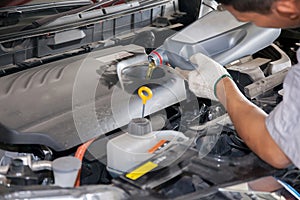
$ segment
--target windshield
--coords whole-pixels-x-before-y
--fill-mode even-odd
[[[36,1],[31,1],[35,4],[28,4],[20,6],[12,6],[0,8],[0,41],[11,41],[11,38],[18,39],[22,39],[26,37],[30,37],[33,35],[46,34],[50,34],[59,30],[63,30],[83,26],[88,26],[97,22],[111,18],[113,14],[117,16],[124,14],[146,8],[151,7],[168,2],[170,0],[158,1],[153,0],[141,1],[135,1],[127,0],[129,1],[121,0],[105,0],[94,3],[92,1],[80,0],[72,0],[68,1],[48,2],[36,4]]]
[[[11,33],[16,33],[27,29],[34,24],[32,23],[46,17],[53,16],[60,14],[66,13],[69,11],[76,10],[79,8],[90,4],[92,2],[84,0],[85,1],[80,1],[70,1],[58,2],[60,1],[54,2],[46,2],[38,3],[38,1],[30,1],[30,3],[18,7],[12,6],[5,6],[0,9],[0,35],[3,35]],[[15,5],[10,3],[6,5]]]
[[[72,1],[70,0],[2,0],[0,3],[0,8],[5,7],[15,6],[24,5],[34,4],[45,3],[61,2]],[[92,2],[96,2],[95,0]],[[86,0],[87,2],[89,1],[87,0]]]

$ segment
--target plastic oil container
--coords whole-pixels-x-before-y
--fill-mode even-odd
[[[183,133],[175,131],[152,131],[150,121],[144,118],[138,118],[131,121],[128,126],[128,132],[110,140],[107,144],[107,167],[108,171],[115,175],[119,175],[127,172],[148,159],[154,156],[155,152],[161,151],[165,149],[168,145],[181,142],[188,140],[188,139]]]

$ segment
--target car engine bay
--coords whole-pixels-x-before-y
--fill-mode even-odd
[[[214,0],[190,1],[190,7],[183,1],[172,0],[158,1],[144,0],[139,1],[124,1],[107,6],[112,1],[106,1],[95,5],[85,1],[71,1],[71,5],[65,3],[23,6],[9,10],[5,8],[0,9],[1,16],[17,15],[20,21],[29,16],[35,20],[37,27],[23,23],[2,21],[12,27],[0,26],[0,102],[1,106],[0,127],[0,199],[188,199],[280,199],[281,195],[288,198],[290,194],[276,187],[269,191],[243,191],[228,187],[266,178],[274,177],[287,183],[297,190],[300,189],[300,171],[293,166],[281,170],[273,168],[254,154],[238,135],[225,109],[220,103],[197,97],[189,90],[187,81],[174,69],[178,63],[186,64],[182,57],[187,57],[196,52],[200,52],[214,59],[226,68],[239,88],[248,99],[269,114],[283,99],[282,82],[295,61],[298,34],[297,30],[263,29],[248,23],[237,22],[227,11],[220,11]],[[170,62],[155,68],[150,79],[146,78],[149,63],[148,56],[154,49],[171,49],[177,54],[169,56]],[[52,17],[31,16],[25,12],[30,9],[42,10],[59,6],[62,13],[73,10],[71,14]],[[143,105],[139,90],[144,87],[149,88],[153,96]],[[71,181],[64,175],[71,172],[75,173]],[[79,14],[74,11],[80,9]]]

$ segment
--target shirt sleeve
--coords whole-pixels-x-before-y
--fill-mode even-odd
[[[294,165],[300,168],[300,64],[297,64],[289,71],[285,79],[283,86],[284,91],[283,100],[270,114],[266,119],[266,125],[269,132],[271,136],[290,160],[294,163]]]

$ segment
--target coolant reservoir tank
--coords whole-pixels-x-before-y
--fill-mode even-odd
[[[111,173],[119,175],[128,172],[138,165],[150,158],[155,154],[155,148],[164,141],[166,141],[162,147],[159,151],[166,149],[168,145],[180,142],[186,141],[188,138],[184,136],[181,132],[173,131],[152,131],[151,125],[149,120],[144,118],[138,118],[131,121],[128,126],[128,132],[121,135],[110,140],[107,144],[107,168]]]

